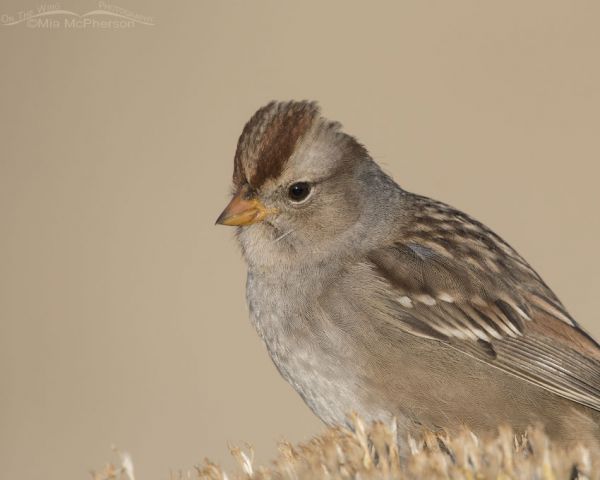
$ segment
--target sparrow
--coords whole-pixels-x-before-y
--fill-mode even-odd
[[[246,294],[251,320],[277,368],[317,416],[329,425],[343,424],[349,412],[356,412],[367,421],[396,421],[399,438],[429,430],[450,432],[466,426],[479,435],[493,434],[502,423],[520,432],[540,423],[552,439],[562,445],[580,441],[600,447],[600,345],[580,327],[536,271],[502,238],[472,217],[444,203],[404,190],[372,159],[366,148],[336,122],[325,119],[315,101],[272,102],[258,110],[243,128],[234,158],[233,197],[215,223],[236,227],[236,235],[248,268]]]

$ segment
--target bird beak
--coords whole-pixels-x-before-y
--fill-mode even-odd
[[[248,225],[262,221],[265,217],[274,212],[274,211],[266,208],[262,202],[255,198],[247,199],[243,198],[244,191],[241,191],[235,195],[216,221],[216,224],[231,226],[243,226]]]

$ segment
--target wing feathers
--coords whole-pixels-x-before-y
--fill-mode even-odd
[[[555,296],[532,269],[514,252],[493,264],[498,268],[490,270],[473,266],[486,263],[447,254],[450,248],[446,241],[446,254],[442,255],[428,246],[424,245],[398,243],[391,247],[375,251],[369,256],[372,272],[387,286],[379,292],[390,308],[386,310],[391,317],[388,322],[415,335],[443,340],[460,350],[520,378],[563,397],[600,411],[600,347],[578,327]]]

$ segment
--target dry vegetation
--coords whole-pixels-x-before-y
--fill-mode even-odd
[[[298,445],[281,444],[279,457],[269,466],[254,466],[252,448],[233,448],[232,453],[239,463],[239,472],[226,472],[208,460],[188,472],[178,474],[175,478],[199,480],[302,479],[445,479],[476,480],[483,479],[506,480],[562,480],[579,479],[600,480],[600,452],[592,452],[582,446],[567,450],[556,449],[540,429],[532,429],[524,436],[515,436],[509,428],[500,428],[497,436],[484,442],[466,430],[453,437],[425,433],[421,439],[407,439],[405,455],[400,455],[394,429],[378,422],[367,429],[359,418],[352,417],[351,428],[341,427],[330,429],[306,443]],[[93,474],[94,480],[133,480],[133,468],[107,466],[103,472]]]

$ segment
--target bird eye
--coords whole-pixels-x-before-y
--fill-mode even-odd
[[[289,188],[288,193],[290,199],[294,202],[301,202],[307,198],[311,191],[311,185],[306,182],[300,182],[292,184]]]

